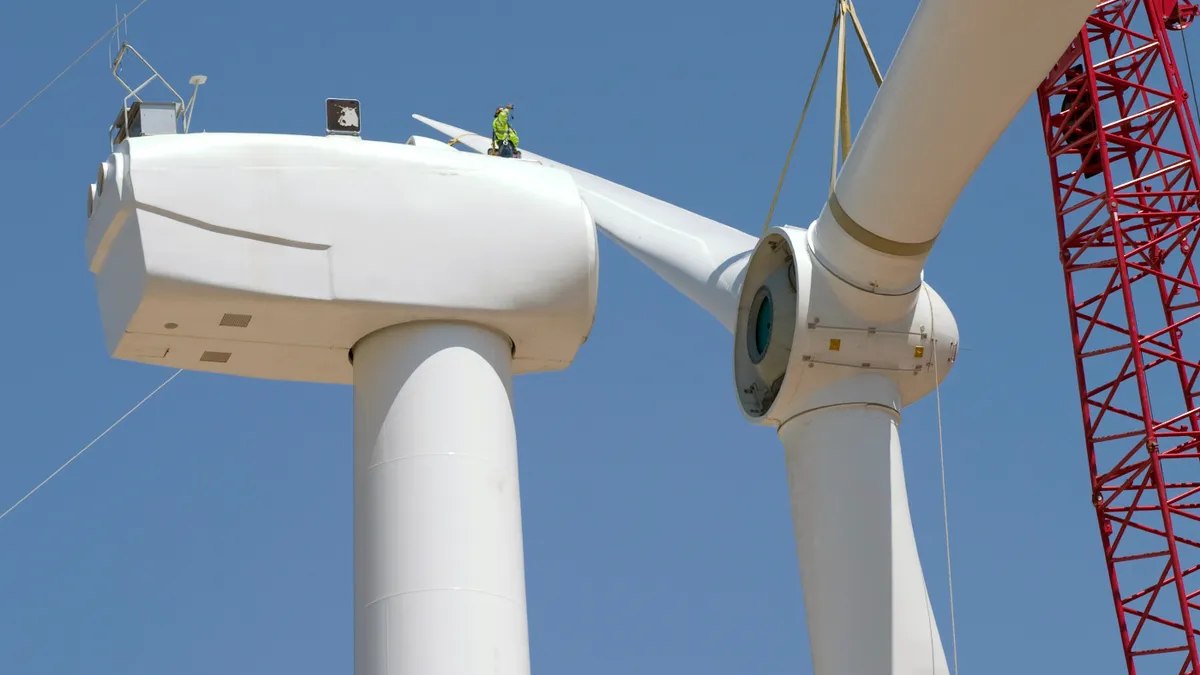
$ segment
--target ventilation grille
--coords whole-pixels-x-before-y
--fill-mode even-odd
[[[202,362],[219,363],[227,363],[231,357],[231,353],[221,352],[205,351],[201,356],[199,360]]]
[[[220,322],[221,326],[244,328],[248,326],[252,318],[252,315],[225,313]]]

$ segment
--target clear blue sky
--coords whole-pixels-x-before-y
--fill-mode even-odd
[[[321,134],[325,97],[361,98],[365,137],[400,142],[425,130],[408,116],[416,112],[481,131],[497,105],[514,101],[523,145],[753,233],[760,228],[828,26],[832,2],[657,3],[614,0],[606,3],[518,2],[336,3],[151,0],[130,22],[130,40],[179,88],[197,71],[209,75],[194,120],[195,129]],[[768,675],[811,672],[781,449],[773,431],[746,425],[733,401],[729,334],[621,250],[602,238],[600,305],[593,336],[569,371],[520,379],[516,383],[531,640],[534,672],[576,675]],[[6,674],[351,674],[351,389],[186,373],[0,524],[0,672]],[[952,214],[925,273],[956,313],[966,350],[942,390],[960,656],[964,674],[1028,672],[1124,673],[1089,488],[1048,176],[1036,107],[1030,102],[983,165]],[[0,133],[3,329],[0,334],[0,512],[169,375],[164,369],[110,360],[103,345],[93,285],[83,254],[86,188],[108,150],[106,133],[123,95],[107,71],[103,45]],[[111,3],[41,0],[0,5],[0,120],[21,105],[114,21]],[[901,432],[918,543],[947,650],[950,634],[934,404],[930,398],[906,410]],[[832,70],[828,70],[801,139],[776,220],[806,226],[822,204],[831,157]],[[917,0],[858,0],[860,13],[882,65],[891,61]],[[853,53],[851,101],[857,125],[874,90],[860,55]]]

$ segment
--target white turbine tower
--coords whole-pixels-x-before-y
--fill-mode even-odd
[[[942,299],[923,280],[922,267],[952,206],[981,161],[1082,26],[1096,0],[923,0],[866,118],[827,203],[809,228],[774,227],[761,239],[525,150],[524,157],[572,171],[599,228],[686,296],[709,311],[735,335],[733,369],[738,403],[750,422],[777,427],[785,450],[795,533],[815,675],[925,675],[949,672],[928,598],[909,513],[897,428],[902,408],[929,393],[951,368],[958,346],[957,325]],[[446,135],[461,136],[464,130],[417,116]],[[468,137],[459,141],[479,150],[487,141]]]
[[[516,438],[512,406],[511,376],[564,369],[570,364],[592,328],[598,283],[597,241],[593,221],[570,174],[533,163],[460,153],[433,139],[412,138],[407,145],[372,142],[357,137],[358,107],[355,101],[330,101],[328,137],[232,133],[174,134],[176,107],[135,104],[118,122],[117,143],[90,189],[86,243],[108,348],[117,359],[257,378],[354,385],[355,675],[528,675],[530,668]]]

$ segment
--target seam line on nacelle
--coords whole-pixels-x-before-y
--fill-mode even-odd
[[[846,403],[839,403],[820,406],[803,411],[795,415],[780,423],[777,428],[777,433],[781,431],[784,426],[808,414],[816,412],[845,407],[859,406],[871,408],[878,408],[892,414],[898,424],[901,418],[900,412],[893,407],[873,402],[848,402]]]
[[[491,459],[483,456],[457,452],[431,452],[429,453],[420,453],[391,458],[377,461],[367,466],[365,470],[370,470],[384,465],[414,459],[428,457],[447,456],[460,457],[480,461],[491,461]]]
[[[148,336],[156,338],[225,342],[235,344],[264,345],[279,347],[289,347],[309,349],[316,349],[334,351],[347,351],[349,347],[332,346],[325,344],[312,344],[266,340],[258,340],[209,335],[205,336],[191,335],[184,333],[167,333],[132,331],[127,330],[124,335],[143,336]]]
[[[868,294],[887,297],[901,297],[913,294],[920,290],[924,282],[919,280],[917,285],[911,289],[896,293],[881,292],[877,289],[864,287],[840,275],[822,260],[813,247],[810,233],[813,229],[809,228],[804,238],[806,249],[812,260],[830,275],[852,288]]]
[[[428,588],[394,593],[381,597],[366,604],[364,608],[369,607],[387,600],[407,595],[432,592],[445,592],[449,591],[479,594],[489,596],[508,601],[516,605],[520,605],[520,602],[511,598],[499,594],[481,590],[462,588]]]
[[[331,245],[306,242],[230,228],[215,225],[168,210],[142,202],[136,200],[135,208],[204,230],[220,234],[248,239],[266,243],[309,250],[328,250]]]
[[[849,368],[860,370],[887,372],[892,372],[909,373],[914,372],[912,368],[897,367],[879,366],[859,363],[844,363],[822,360],[815,358],[810,358],[805,362],[820,365]]]

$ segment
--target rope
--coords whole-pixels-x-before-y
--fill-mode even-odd
[[[835,12],[828,38],[826,42],[811,85],[783,167],[779,181],[768,212],[767,217],[762,229],[762,234],[765,235],[769,226],[781,192],[801,129],[809,108],[816,88],[836,30],[840,20],[840,6]]]
[[[947,575],[949,598],[951,631],[954,675],[959,674],[954,602],[951,563],[950,537],[948,517],[948,506],[944,449],[942,415],[940,393],[940,379],[938,371],[937,341],[933,341],[934,352],[932,356],[935,385],[939,454],[941,473],[941,483],[947,566]]]
[[[846,65],[846,22],[844,16],[846,8],[845,0],[839,0],[842,11],[842,19],[839,23],[838,40],[838,62],[836,67],[834,138],[829,187],[829,196],[832,197],[836,180],[839,163],[839,150],[843,162],[848,154],[851,143],[850,132],[850,123],[848,113],[848,97]]]
[[[455,145],[465,136],[479,136],[482,138],[487,138],[481,135],[471,132],[466,132],[457,136],[456,136],[446,143],[451,146]]]
[[[173,374],[90,442],[19,500],[0,515],[0,520],[7,516],[84,453],[111,431],[179,375],[184,370],[180,369]]]
[[[837,109],[835,114],[833,163],[830,188],[831,194],[836,178],[839,151],[844,162],[850,147],[848,88],[846,84],[845,21],[848,15],[877,86],[882,86],[883,77],[851,0],[838,0],[832,24],[785,161],[762,231],[763,236],[768,229],[781,192],[800,132],[836,31],[839,35],[837,84],[835,93]],[[951,634],[954,674],[959,674],[956,623],[953,592],[943,430],[936,340],[934,340],[933,371],[935,386],[941,483],[950,611]],[[928,616],[931,638],[933,633],[933,616]],[[931,641],[931,651],[935,648]],[[931,663],[934,656],[931,652]]]
[[[1196,88],[1192,72],[1192,66],[1188,49],[1186,37],[1186,31],[1179,31],[1184,49],[1185,57],[1191,90],[1193,106],[1196,114],[1196,119],[1200,122],[1200,103],[1197,99],[1198,94]]]
[[[883,80],[883,76],[881,71],[870,47],[864,30],[851,2],[849,16],[850,16],[865,57],[868,62],[877,86],[881,86]]]
[[[2,123],[0,123],[0,129],[4,128],[84,58],[115,31],[119,29],[127,20],[127,19],[150,0],[141,0],[141,2],[102,35],[86,50],[23,105],[19,108]]]
[[[837,0],[831,27],[787,155],[762,231],[763,236],[769,227],[782,190],[798,138],[809,108],[835,34],[840,26],[838,80],[836,96],[838,109],[835,118],[835,147],[830,189],[832,193],[834,179],[836,178],[839,129],[844,120],[845,129],[841,130],[843,146],[843,160],[848,151],[850,143],[848,99],[848,90],[845,86],[845,17],[849,17],[852,22],[861,47],[868,62],[877,86],[881,85],[883,78],[851,0]]]

